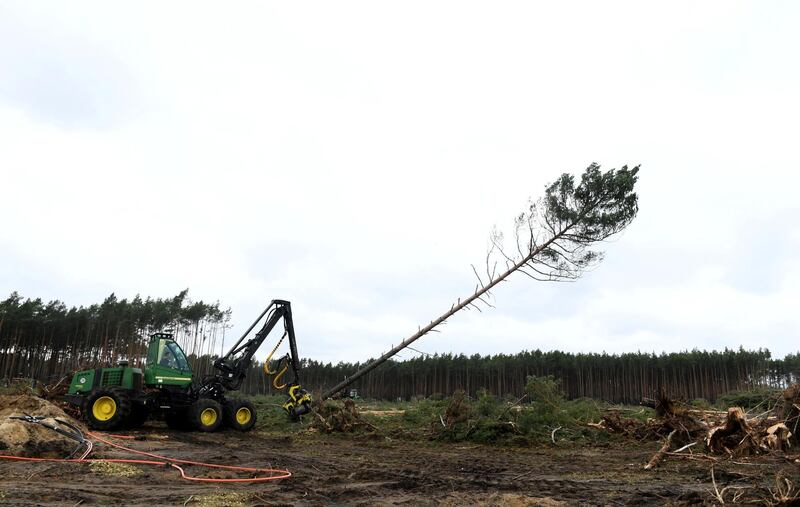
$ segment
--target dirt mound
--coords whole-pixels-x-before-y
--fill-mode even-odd
[[[44,457],[66,457],[76,448],[77,442],[41,425],[8,418],[11,416],[18,416],[31,415],[48,417],[47,422],[54,423],[53,418],[60,418],[86,431],[84,426],[67,415],[57,406],[41,398],[30,395],[0,395],[0,454],[9,454],[19,456]]]

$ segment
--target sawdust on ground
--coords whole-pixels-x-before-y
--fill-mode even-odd
[[[0,395],[0,454],[8,454],[18,456],[41,457],[64,457],[70,454],[76,447],[76,442],[44,426],[8,418],[12,416],[35,415],[48,417],[51,423],[57,418],[64,420],[86,431],[84,425],[68,416],[57,406],[39,397],[28,395]]]

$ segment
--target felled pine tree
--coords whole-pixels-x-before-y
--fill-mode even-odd
[[[504,245],[502,234],[496,231],[492,234],[492,247],[487,258],[486,273],[482,277],[473,266],[478,282],[475,291],[464,299],[460,299],[446,312],[384,354],[324,393],[323,398],[331,397],[369,372],[421,337],[432,331],[456,313],[467,307],[479,308],[480,303],[491,306],[485,298],[495,286],[518,271],[537,281],[561,281],[577,279],[587,270],[602,260],[602,252],[591,250],[592,246],[624,230],[638,213],[638,197],[634,191],[639,167],[602,171],[599,165],[593,163],[586,169],[577,183],[573,175],[566,173],[545,188],[545,196],[533,203],[515,219],[514,236],[515,244],[512,251]],[[489,260],[495,251],[501,256],[504,269],[497,273],[497,262],[492,267]]]

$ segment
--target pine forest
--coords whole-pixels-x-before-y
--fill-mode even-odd
[[[634,403],[663,391],[686,400],[702,399],[712,402],[725,393],[766,387],[781,388],[800,380],[800,355],[792,354],[782,358],[772,358],[768,349],[693,351],[657,354],[640,352],[620,354],[574,353],[535,350],[489,356],[417,353],[417,357],[389,361],[352,385],[362,397],[390,400],[445,396],[461,389],[471,396],[484,389],[498,396],[522,396],[528,376],[554,376],[565,393],[571,399],[585,397],[616,403]],[[0,380],[6,383],[22,378],[44,383],[54,383],[76,371],[128,360],[134,366],[143,366],[149,334],[167,329],[171,330],[189,358],[198,379],[211,373],[213,360],[225,349],[225,330],[229,328],[231,312],[217,303],[192,302],[185,290],[174,297],[163,299],[118,299],[113,293],[101,303],[85,307],[69,307],[60,301],[44,302],[40,299],[27,299],[14,292],[0,303]],[[335,384],[357,371],[362,363],[324,363],[313,360],[313,351],[305,351],[310,358],[301,360],[302,383],[314,392]],[[273,394],[275,390],[261,370],[263,364],[254,364],[241,390],[248,394]]]

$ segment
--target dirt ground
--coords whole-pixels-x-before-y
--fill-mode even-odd
[[[145,440],[119,442],[134,448],[183,459],[247,466],[286,468],[294,474],[292,478],[264,484],[219,486],[182,480],[175,469],[167,467],[138,466],[121,474],[85,464],[0,462],[0,505],[183,505],[187,506],[260,505],[538,505],[649,505],[710,503],[714,500],[709,461],[670,458],[655,471],[643,471],[642,466],[654,452],[654,442],[640,445],[613,443],[608,447],[568,449],[551,446],[522,449],[398,440],[366,435],[326,435],[302,433],[288,437],[257,432],[246,434],[228,431],[211,434],[171,431],[156,421],[134,434],[146,436]],[[749,460],[727,461],[716,464],[716,479],[719,489],[728,486],[751,488],[756,485],[764,495],[774,483],[776,475],[797,476],[799,466],[780,454]],[[98,446],[93,457],[131,457],[125,453]],[[189,467],[187,473],[208,474],[207,470]]]

